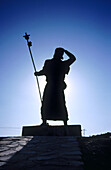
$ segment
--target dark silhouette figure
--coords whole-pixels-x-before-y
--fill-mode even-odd
[[[66,83],[64,82],[65,76],[66,73],[67,75],[70,69],[69,66],[76,60],[75,56],[66,50],[65,50],[62,48],[56,48],[53,58],[49,60],[46,60],[44,66],[42,70],[38,72],[34,72],[35,76],[38,76],[45,75],[46,77],[47,84],[46,84],[43,96],[42,106],[41,108],[41,112],[43,123],[43,125],[47,125],[47,120],[62,120],[64,121],[64,125],[67,125],[68,118],[68,114],[67,109],[65,103],[65,98],[64,91],[66,88]],[[62,61],[64,52],[65,53],[69,56],[69,59],[64,61]]]

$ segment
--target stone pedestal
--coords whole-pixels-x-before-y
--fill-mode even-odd
[[[22,136],[81,136],[81,125],[69,125],[65,126],[24,126],[22,130]]]

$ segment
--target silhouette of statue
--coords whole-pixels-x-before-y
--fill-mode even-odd
[[[42,125],[47,125],[47,120],[63,120],[65,126],[66,125],[67,125],[68,118],[68,114],[67,109],[65,103],[65,98],[64,91],[66,88],[66,83],[64,82],[65,76],[65,74],[68,74],[70,69],[69,66],[76,60],[75,56],[68,51],[62,48],[56,48],[55,51],[53,58],[49,60],[46,60],[42,70],[38,71],[40,72],[34,72],[35,76],[38,76],[45,75],[47,83],[44,90],[42,105],[41,110],[41,114],[43,122]],[[64,61],[62,61],[64,53],[68,55],[69,59]]]

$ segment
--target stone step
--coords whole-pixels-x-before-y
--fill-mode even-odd
[[[0,169],[8,170],[27,169],[36,170],[34,169],[43,170],[47,169],[50,170],[66,170],[64,169],[73,170],[83,170],[83,166],[82,155],[77,138],[78,137],[64,136],[60,137],[56,136],[34,136],[29,137],[20,137],[2,138],[2,140],[0,140]]]

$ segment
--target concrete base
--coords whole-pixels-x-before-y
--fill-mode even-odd
[[[69,125],[65,126],[24,126],[22,130],[22,136],[81,136],[81,125]]]

